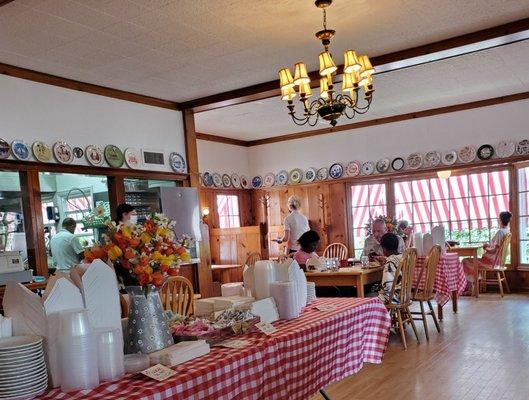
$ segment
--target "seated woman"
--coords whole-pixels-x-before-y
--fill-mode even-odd
[[[318,256],[315,252],[319,244],[320,238],[317,232],[310,230],[301,235],[298,240],[301,249],[296,252],[293,257],[304,271],[306,268],[306,261],[312,258],[317,258]]]
[[[510,232],[509,226],[512,215],[509,211],[504,211],[499,214],[499,225],[500,227],[490,242],[483,245],[484,253],[478,261],[479,264],[493,266],[496,261],[500,247],[504,237]],[[475,266],[472,259],[467,258],[463,260],[463,266],[467,279],[471,287],[474,283],[475,273],[476,273]],[[472,287],[468,288],[472,290]]]
[[[381,288],[378,294],[379,299],[385,303],[398,302],[398,297],[400,290],[400,283],[401,277],[395,277],[396,270],[401,260],[402,255],[399,252],[399,239],[397,235],[392,233],[386,233],[381,237],[380,242],[385,257],[385,262],[383,268],[383,272]],[[393,300],[389,298],[393,284],[395,279],[397,279],[397,284]]]

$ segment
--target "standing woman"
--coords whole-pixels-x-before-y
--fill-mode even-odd
[[[299,199],[295,196],[290,196],[287,202],[290,213],[285,219],[284,224],[284,230],[285,232],[283,237],[276,240],[279,243],[287,242],[287,255],[297,252],[300,248],[298,241],[302,234],[310,230],[308,220],[304,215],[300,213],[301,203]]]
[[[134,206],[124,203],[117,206],[116,211],[116,217],[115,221],[117,225],[129,222],[133,224],[137,224],[137,214]]]

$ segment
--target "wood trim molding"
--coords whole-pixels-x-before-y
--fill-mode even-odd
[[[201,133],[197,132],[195,137],[199,140],[216,142],[226,144],[246,147],[250,146],[249,141],[240,140],[240,139],[229,138],[221,136],[217,136],[209,134]]]
[[[3,63],[0,63],[0,74],[55,86],[116,99],[172,110],[180,110],[179,104],[175,102],[111,88],[65,78],[45,73]]]
[[[372,64],[385,72],[422,64],[446,58],[454,57],[473,52],[503,45],[526,39],[518,37],[508,37],[515,34],[529,30],[529,17],[501,25],[422,45],[382,55],[371,57]],[[279,96],[280,92],[277,80],[262,83],[180,103],[181,108],[192,109],[196,112],[202,112],[218,108]],[[319,71],[313,71],[309,73],[313,85],[317,85],[319,81]],[[399,62],[420,57],[416,63],[404,66]],[[436,54],[447,50],[454,50],[447,54]],[[482,46],[471,46],[481,42]],[[339,69],[344,66],[340,65]]]
[[[15,0],[0,0],[0,7],[4,6],[14,1]]]

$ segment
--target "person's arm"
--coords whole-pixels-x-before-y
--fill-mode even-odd
[[[283,237],[277,239],[277,242],[280,243],[288,242],[290,238],[290,233],[291,229],[290,224],[287,218],[285,218],[284,225],[284,233]]]
[[[80,261],[81,260],[84,258],[84,249],[82,245],[80,244],[79,239],[75,236],[72,238],[71,245],[74,251],[77,255]]]
[[[499,247],[500,237],[500,233],[498,230],[494,236],[491,241],[491,243],[488,243],[484,244],[483,249],[488,253],[495,253]]]

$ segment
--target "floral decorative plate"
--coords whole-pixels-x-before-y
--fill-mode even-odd
[[[312,182],[315,180],[316,176],[316,170],[313,168],[309,168],[305,171],[304,176],[304,180],[307,182]]]
[[[84,154],[84,152],[82,148],[78,147],[74,147],[73,149],[73,153],[76,158],[81,158]]]
[[[361,167],[361,171],[363,175],[369,175],[373,174],[375,170],[375,166],[374,162],[370,161],[367,161],[363,163]]]
[[[296,184],[300,183],[303,178],[303,172],[301,169],[298,168],[292,169],[289,174],[288,184]]]
[[[474,161],[476,157],[477,153],[475,148],[471,146],[466,146],[459,150],[458,154],[458,158],[461,162],[466,163],[468,163]]]
[[[423,158],[422,154],[418,153],[414,153],[410,155],[409,155],[407,159],[407,164],[408,168],[413,169],[417,169],[421,167],[423,163]]]
[[[393,170],[398,171],[402,169],[404,167],[405,163],[404,159],[400,157],[398,157],[392,160],[391,166]]]
[[[520,155],[525,155],[529,154],[529,140],[524,139],[517,144],[516,149],[516,153]]]
[[[12,152],[15,157],[20,160],[25,161],[29,159],[30,155],[30,151],[27,145],[23,141],[19,140],[14,140],[11,145]]]
[[[389,159],[385,158],[380,160],[376,163],[376,169],[379,173],[383,173],[388,171],[390,164],[390,163]]]
[[[343,166],[339,163],[334,163],[329,169],[329,176],[333,179],[339,179],[343,174],[343,170],[344,172]]]
[[[273,173],[268,173],[264,176],[263,181],[263,186],[266,187],[270,187],[274,185],[276,177],[275,176]]]
[[[204,185],[204,186],[209,187],[210,187],[214,185],[213,178],[212,174],[208,172],[205,172],[202,177]]]
[[[361,167],[360,163],[357,161],[353,161],[348,163],[345,169],[345,172],[346,176],[353,177],[359,175]]]
[[[213,183],[215,187],[222,187],[223,185],[223,181],[221,175],[217,173],[213,173],[212,175]]]
[[[45,143],[41,141],[38,141],[33,143],[32,148],[33,153],[36,159],[41,162],[47,162],[51,160],[52,154],[50,146],[49,146]]]
[[[288,181],[288,172],[284,170],[281,170],[276,176],[276,180],[275,180],[278,185],[286,185]]]
[[[435,167],[439,165],[441,161],[441,156],[440,152],[436,151],[430,151],[425,154],[424,161],[424,166],[427,167]]]
[[[64,142],[56,142],[53,147],[53,152],[56,159],[61,163],[66,164],[70,164],[73,160],[74,157],[73,152],[71,146]]]
[[[97,146],[93,145],[90,145],[86,147],[85,152],[85,156],[87,160],[91,165],[96,166],[100,166],[102,165],[104,161],[103,154],[102,150]]]
[[[501,141],[496,147],[496,154],[500,157],[509,157],[513,155],[515,153],[516,149],[516,145],[514,142],[508,141]]]
[[[119,168],[123,165],[124,161],[124,157],[123,153],[117,146],[113,145],[107,145],[104,150],[104,153],[105,159],[110,166],[115,168]]]
[[[11,149],[11,147],[7,141],[5,140],[6,139],[0,138],[0,159],[5,159],[9,157]]]
[[[247,177],[243,175],[241,175],[240,178],[241,184],[243,188],[248,189],[251,187],[250,183]]]
[[[183,157],[183,156],[176,152],[171,152],[169,158],[170,164],[173,170],[178,173],[185,173],[186,171],[186,163]]]
[[[139,153],[137,149],[133,148],[127,148],[124,153],[125,161],[128,166],[133,169],[135,169],[139,167],[141,163],[141,158]],[[169,156],[171,166],[175,172],[178,172],[173,165],[172,155],[176,153],[171,153],[170,158]]]
[[[493,157],[494,153],[494,148],[490,145],[487,144],[483,145],[478,148],[477,155],[480,160],[487,160]]]
[[[319,169],[316,174],[316,180],[319,181],[326,180],[328,177],[328,169],[325,167],[323,167]]]
[[[241,183],[240,178],[237,174],[233,173],[231,176],[231,180],[233,187],[238,188],[242,187],[241,186]]]
[[[252,187],[255,188],[260,188],[262,185],[262,180],[261,176],[255,176],[252,180]]]
[[[229,175],[227,174],[223,174],[222,176],[222,180],[223,186],[227,188],[231,186],[231,179]]]
[[[442,159],[443,160],[441,160],[444,165],[453,165],[457,160],[457,154],[453,149],[452,151],[448,151],[444,153],[443,152]]]

